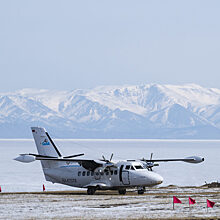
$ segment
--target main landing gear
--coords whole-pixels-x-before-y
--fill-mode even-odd
[[[94,195],[94,194],[96,190],[96,188],[94,187],[88,187],[87,192],[88,195]]]
[[[88,195],[94,195],[97,189],[96,187],[88,187],[87,192]],[[137,189],[137,191],[139,195],[144,194],[145,190],[145,187],[141,187]],[[125,195],[126,193],[126,189],[119,189],[118,192],[120,195]]]
[[[126,189],[119,189],[118,191],[120,195],[125,195],[126,193]]]

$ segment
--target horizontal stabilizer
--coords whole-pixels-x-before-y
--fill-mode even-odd
[[[80,156],[83,156],[85,154],[83,153],[79,154],[78,154],[62,157],[65,158],[72,158]]]
[[[29,163],[35,161],[35,157],[31,155],[27,154],[20,154],[18,157],[14,158],[14,160],[25,163]]]

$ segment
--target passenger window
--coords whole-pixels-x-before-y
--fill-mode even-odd
[[[87,171],[87,176],[91,175],[90,174],[90,171]]]
[[[117,170],[114,170],[114,175],[117,175]]]
[[[81,176],[81,171],[79,171],[78,174],[78,176]]]
[[[126,165],[125,169],[128,170],[130,169],[130,165]]]
[[[82,176],[85,176],[85,173],[87,172],[83,171],[82,174]]]
[[[92,170],[91,175],[92,176],[94,176],[94,172]]]

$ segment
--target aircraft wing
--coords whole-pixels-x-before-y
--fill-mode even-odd
[[[48,156],[33,154],[20,154],[20,156],[14,159],[21,162],[23,162],[28,163],[33,161],[36,160],[56,161],[61,162],[73,162],[78,163],[86,169],[92,171],[99,167],[102,167],[105,162],[92,160],[90,159],[76,159],[64,158],[60,158]]]
[[[158,162],[166,162],[177,161],[181,161],[191,163],[199,163],[204,161],[204,158],[197,156],[193,156],[189,157],[176,159],[149,159],[151,160],[146,159],[142,159],[142,161],[149,162],[153,162],[151,163]]]
[[[76,159],[60,158],[47,158],[43,157],[39,156],[41,157],[36,156],[36,160],[43,160],[52,161],[73,162],[79,163],[81,166],[88,170],[93,171],[94,171],[96,168],[104,166],[102,162],[94,161],[96,160],[82,159]]]

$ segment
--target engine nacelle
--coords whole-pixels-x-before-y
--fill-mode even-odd
[[[29,163],[35,161],[35,157],[31,155],[25,154],[19,154],[21,155],[16,158],[14,158],[14,160],[25,163]]]

